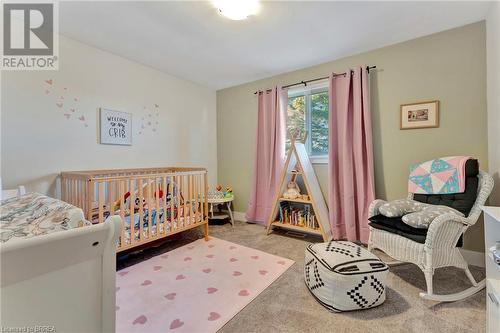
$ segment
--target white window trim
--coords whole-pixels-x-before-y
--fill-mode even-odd
[[[309,158],[312,164],[328,164],[329,162],[329,160],[328,155],[317,155],[313,156],[309,156]]]
[[[309,94],[313,93],[317,91],[322,91],[329,88],[329,84],[328,80],[322,80],[324,81],[319,81],[312,84],[308,84],[308,86],[303,86],[295,88],[289,89],[288,96],[298,96],[304,94]],[[328,154],[324,155],[309,155],[309,158],[312,164],[328,164]],[[312,143],[309,139],[306,144],[308,152],[310,149],[309,145]],[[305,125],[309,128],[309,123]]]

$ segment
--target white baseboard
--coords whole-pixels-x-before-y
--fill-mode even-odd
[[[247,220],[245,214],[245,212],[241,212],[233,211],[234,220],[239,221],[246,222]]]
[[[481,252],[478,252],[464,249],[460,249],[460,252],[469,265],[471,265],[481,267],[485,267],[485,253]]]

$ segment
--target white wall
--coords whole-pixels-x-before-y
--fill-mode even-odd
[[[490,198],[490,204],[500,206],[500,2],[494,2],[489,12],[487,19],[487,63],[488,111],[488,136],[489,172],[495,177],[495,187]]]
[[[3,72],[1,79],[2,100],[1,105],[1,171],[3,187],[8,188],[25,183],[29,190],[55,195],[55,179],[60,171],[111,168],[123,168],[169,166],[198,166],[208,168],[210,184],[216,183],[217,164],[216,119],[216,96],[215,91],[188,81],[171,76],[139,64],[61,36],[60,41],[60,62],[58,71]],[[133,146],[99,145],[98,140],[98,110],[99,106],[133,113]],[[155,131],[147,124],[150,118]],[[146,129],[140,129],[144,121]],[[52,80],[52,85],[45,81]]]

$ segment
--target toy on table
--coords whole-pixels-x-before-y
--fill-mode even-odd
[[[223,186],[219,184],[215,186],[215,191],[212,191],[212,190],[208,192],[208,198],[212,200],[233,198],[233,191],[231,187],[229,185],[223,192]]]
[[[231,198],[233,196],[233,192],[232,187],[228,187],[230,186],[226,187],[226,189],[223,193],[224,198]]]

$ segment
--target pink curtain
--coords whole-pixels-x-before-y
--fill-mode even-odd
[[[371,119],[369,99],[369,89],[368,74],[364,68],[360,67],[350,71],[345,75],[338,75],[332,74],[330,78],[329,97],[329,200],[330,223],[332,227],[334,239],[345,239],[367,243],[369,234],[368,221],[368,207],[374,199],[374,174]]]
[[[275,194],[278,184],[281,171],[284,165],[286,125],[287,90],[275,87],[270,91],[262,92],[258,94],[258,117],[256,150],[253,179],[251,194],[246,215],[247,220],[253,222],[266,223],[271,211]]]

